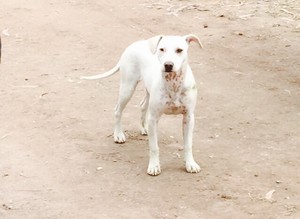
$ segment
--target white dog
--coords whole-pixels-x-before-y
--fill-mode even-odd
[[[183,114],[183,136],[186,167],[187,172],[196,173],[200,171],[200,167],[194,160],[192,152],[192,139],[194,124],[194,113],[197,97],[197,93],[195,81],[190,67],[188,63],[188,49],[190,42],[195,42],[199,44],[202,49],[203,47],[198,37],[192,34],[184,36],[157,36],[149,39],[136,42],[130,45],[123,53],[120,60],[114,68],[107,72],[102,74],[88,77],[82,77],[82,79],[98,79],[108,77],[120,70],[121,74],[121,82],[118,102],[115,108],[115,115],[114,138],[116,143],[125,143],[125,136],[122,130],[121,123],[122,112],[130,99],[139,81],[143,81],[146,88],[146,95],[142,102],[141,131],[143,135],[149,135],[150,158],[147,173],[154,176],[160,174],[159,149],[157,141],[157,124],[159,119],[162,114]]]

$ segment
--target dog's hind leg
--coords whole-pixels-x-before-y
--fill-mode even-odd
[[[141,134],[143,135],[147,135],[148,133],[148,114],[149,98],[149,94],[146,90],[146,94],[144,98],[141,103]]]
[[[131,98],[134,92],[137,85],[137,81],[133,81],[123,80],[122,79],[120,87],[119,96],[118,102],[115,108],[114,114],[115,116],[114,137],[114,141],[117,143],[125,143],[125,141],[126,139],[122,129],[121,121],[122,113],[127,104]]]

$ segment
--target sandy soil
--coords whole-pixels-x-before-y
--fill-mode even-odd
[[[32,0],[10,0],[0,2],[0,29],[2,37],[2,62],[0,66],[0,125],[0,218],[213,218],[300,218],[300,179],[299,174],[300,152],[300,2],[295,0],[263,1],[202,1],[187,1],[131,0],[127,1],[67,0],[36,1]],[[124,114],[124,125],[128,139],[124,145],[115,144],[112,137],[113,121],[113,109],[118,96],[119,74],[102,81],[80,81],[79,76],[96,74],[113,67],[125,47],[134,41],[151,37],[158,34],[173,35],[183,35],[192,32],[200,37],[206,49],[201,50],[194,44],[190,49],[190,62],[196,78],[199,92],[194,137],[194,148],[195,158],[203,169],[198,175],[185,173],[182,155],[181,116],[163,116],[159,126],[159,139],[161,154],[162,175],[151,177],[146,174],[148,159],[147,138],[139,135],[139,103],[143,95],[143,87],[139,86]]]

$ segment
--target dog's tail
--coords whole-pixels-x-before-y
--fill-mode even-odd
[[[115,67],[114,67],[110,70],[104,73],[92,76],[85,76],[79,78],[81,79],[85,79],[89,80],[100,79],[108,77],[114,74],[119,71],[120,67],[120,60],[116,65]]]

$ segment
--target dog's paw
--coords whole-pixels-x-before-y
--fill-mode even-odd
[[[190,173],[196,173],[200,172],[201,168],[200,167],[195,161],[190,161],[192,162],[186,162],[186,171]]]
[[[115,132],[114,135],[114,139],[115,143],[121,144],[125,143],[126,139],[124,133],[122,132]]]
[[[146,136],[148,135],[148,130],[146,128],[142,127],[141,130],[141,135]]]
[[[161,172],[160,166],[159,164],[155,165],[154,165],[149,164],[148,168],[147,173],[152,176],[156,176],[160,174]]]

